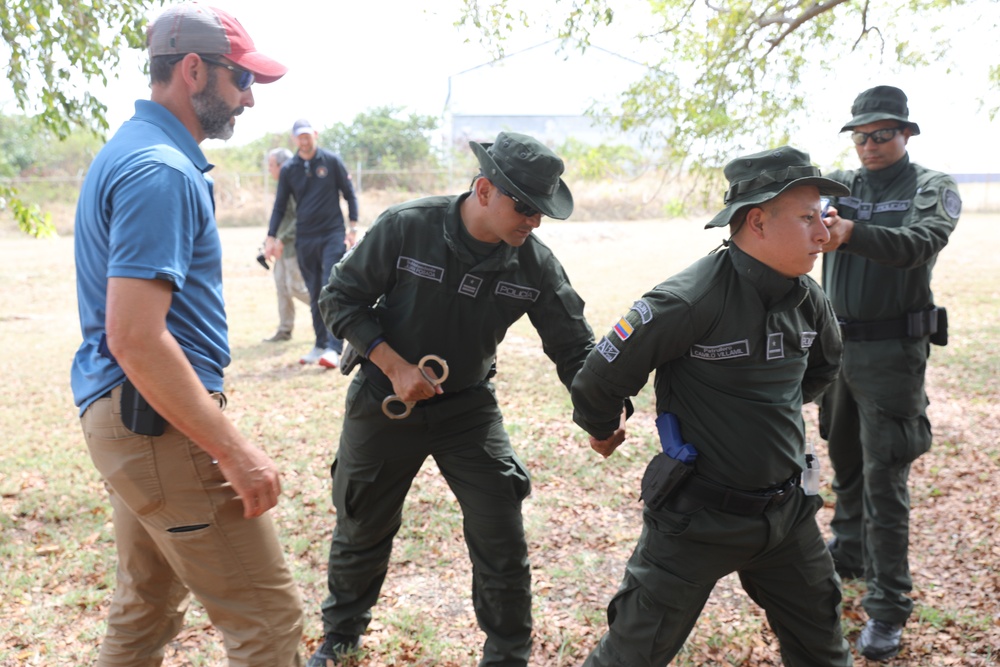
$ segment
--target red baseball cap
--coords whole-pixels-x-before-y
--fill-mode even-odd
[[[287,67],[257,51],[251,38],[236,18],[221,10],[194,2],[188,2],[165,9],[147,28],[147,41],[150,57],[193,53],[209,55],[224,55],[235,64],[253,73],[257,82],[264,84],[276,81],[287,72]]]

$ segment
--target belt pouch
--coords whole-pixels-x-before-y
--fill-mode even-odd
[[[678,489],[680,485],[694,470],[694,466],[669,457],[663,453],[657,453],[649,463],[644,473],[641,484],[641,498],[651,510],[659,510]]]

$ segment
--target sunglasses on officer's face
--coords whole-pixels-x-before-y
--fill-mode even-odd
[[[526,217],[534,217],[542,212],[539,211],[516,197],[494,182],[492,183],[500,193],[505,196],[510,198],[515,204],[514,208],[515,212]]]
[[[897,133],[902,132],[905,128],[903,125],[898,127],[881,129],[868,133],[857,131],[852,132],[851,137],[852,141],[858,146],[862,146],[867,142],[870,137],[875,144],[883,144],[894,138]]]
[[[199,54],[200,59],[206,63],[227,69],[236,75],[234,82],[237,87],[240,91],[246,91],[255,83],[255,75],[251,72]]]

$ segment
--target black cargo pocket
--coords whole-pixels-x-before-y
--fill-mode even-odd
[[[352,464],[349,469],[337,469],[343,464],[336,458],[331,466],[332,490],[332,501],[337,513],[338,523],[347,522],[356,526],[361,524],[358,517],[366,515],[366,504],[374,504],[379,502],[380,494],[373,488],[383,465],[381,461],[373,461],[360,466]]]

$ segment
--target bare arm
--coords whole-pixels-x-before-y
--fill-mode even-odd
[[[109,348],[130,380],[156,411],[216,460],[223,474],[243,501],[245,518],[258,517],[276,504],[280,490],[279,474],[274,463],[259,447],[251,445],[219,409],[199,379],[176,340],[166,327],[166,318],[172,299],[171,286],[165,281],[124,278],[109,278],[106,323]]]

